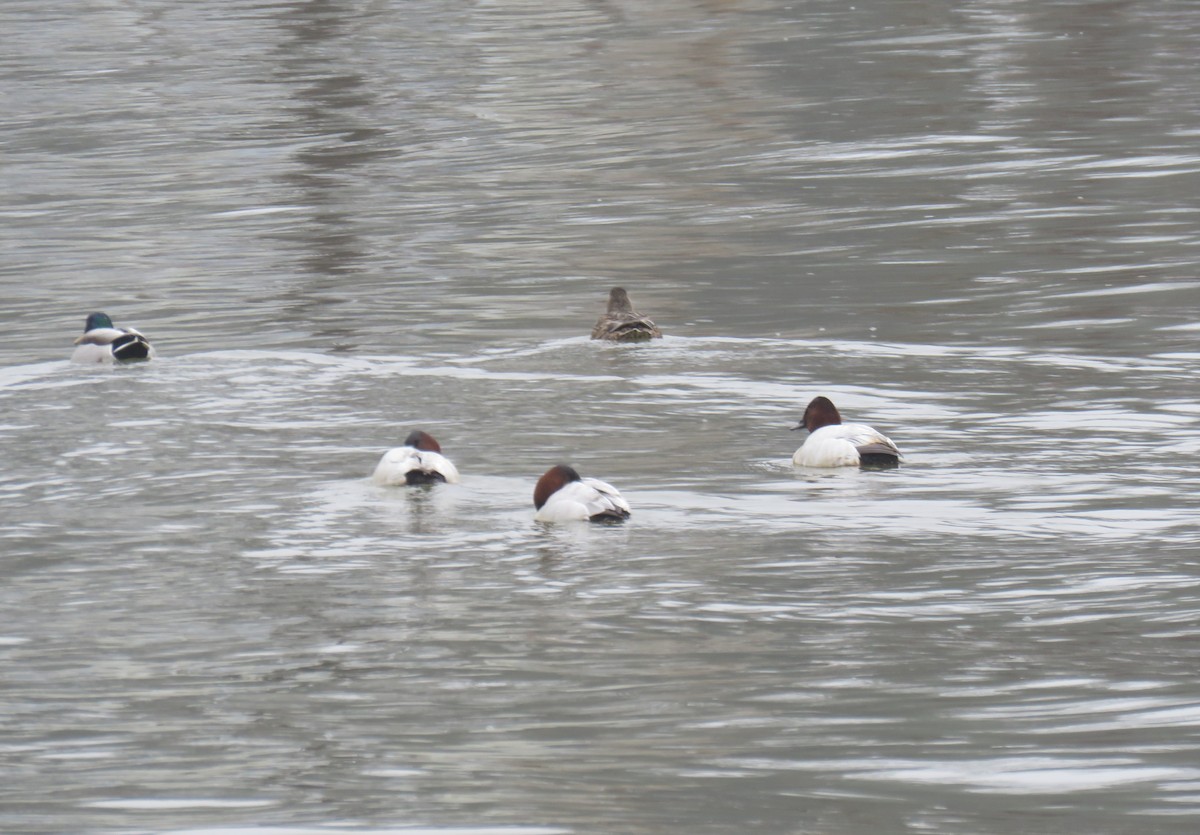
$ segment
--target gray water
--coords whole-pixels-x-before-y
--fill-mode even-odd
[[[792,2],[690,0],[555,2],[9,0],[2,4],[0,449],[0,831],[29,832],[344,835],[348,833],[1192,833],[1200,826],[1200,397],[1200,67],[1200,6],[1191,2]],[[907,457],[898,471],[797,471],[789,461],[803,434],[787,431],[816,393],[893,437]],[[535,478],[559,460],[618,485],[635,510],[624,526],[542,526],[532,521]],[[379,455],[417,426],[434,433],[464,475],[462,485],[382,490],[367,481]],[[149,334],[161,356],[137,368],[85,368],[65,361],[92,309]],[[586,336],[617,283],[669,334],[654,345],[604,346]]]

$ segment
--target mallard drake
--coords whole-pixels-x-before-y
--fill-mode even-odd
[[[842,424],[839,412],[830,399],[819,395],[808,404],[801,423],[792,429],[805,428],[811,433],[793,455],[793,463],[798,466],[823,468],[857,466],[892,468],[899,466],[901,454],[897,447],[890,439],[871,427],[863,424]]]
[[[611,289],[606,313],[599,318],[591,334],[592,339],[622,342],[642,342],[662,337],[662,333],[652,320],[634,311],[626,290],[620,287],[615,287]]]
[[[154,350],[147,338],[136,329],[115,327],[110,317],[102,312],[94,312],[87,316],[84,334],[75,340],[75,348],[71,357],[71,361],[86,363],[124,362],[152,359],[155,355]]]

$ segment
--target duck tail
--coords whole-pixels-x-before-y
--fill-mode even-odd
[[[631,516],[631,512],[618,508],[611,508],[588,517],[590,522],[622,522]]]
[[[136,333],[126,333],[116,338],[112,343],[112,352],[115,359],[122,362],[127,361],[150,359],[151,349],[149,342],[143,335]]]
[[[611,329],[609,339],[620,342],[645,342],[662,336],[661,332],[653,322],[643,319],[623,323]]]
[[[860,457],[860,466],[878,469],[898,468],[900,461],[900,455],[896,449],[883,443],[872,443],[856,447]]]
[[[412,469],[405,473],[405,483],[410,486],[443,483],[447,482],[445,478],[441,473],[416,469]]]

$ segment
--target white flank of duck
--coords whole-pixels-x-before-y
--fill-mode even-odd
[[[631,515],[630,506],[613,485],[593,478],[582,478],[572,467],[560,464],[549,469],[538,481],[533,495],[536,512],[535,520],[543,522],[587,521],[622,521]]]
[[[793,455],[793,463],[798,466],[821,468],[864,466],[883,468],[891,468],[899,465],[901,453],[889,438],[868,425],[841,422],[841,417],[833,403],[826,397],[818,396],[809,403],[801,423],[792,429],[806,428],[811,434]]]
[[[412,485],[446,482],[455,483],[459,482],[459,474],[454,464],[442,454],[439,443],[429,434],[419,430],[413,430],[406,439],[404,446],[391,449],[383,455],[373,473],[372,480],[377,484],[383,486]]]

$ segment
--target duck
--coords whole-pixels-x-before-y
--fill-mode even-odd
[[[572,466],[559,464],[552,467],[541,476],[534,490],[533,498],[536,511],[535,520],[541,522],[588,521],[622,521],[630,517],[632,509],[616,488],[605,482],[592,478],[582,478]]]
[[[95,312],[87,315],[84,334],[75,340],[75,348],[71,357],[72,362],[91,363],[109,363],[148,360],[156,355],[148,339],[136,329],[115,327],[110,316],[102,312]]]
[[[793,455],[793,463],[798,466],[824,468],[861,466],[884,469],[898,467],[902,455],[893,441],[873,428],[864,424],[842,423],[838,409],[828,397],[818,396],[808,404],[801,423],[791,429],[805,428],[811,433]]]
[[[403,446],[391,449],[384,453],[373,472],[372,481],[381,486],[418,485],[440,483],[458,483],[460,479],[457,468],[449,459],[442,455],[439,443],[429,434],[420,430],[413,430],[406,438]]]
[[[599,318],[591,333],[591,339],[621,342],[645,342],[655,338],[662,338],[662,333],[652,320],[634,311],[626,289],[615,287],[610,290],[607,312]]]

